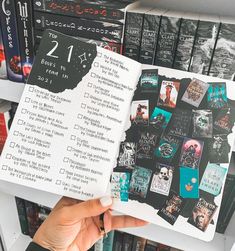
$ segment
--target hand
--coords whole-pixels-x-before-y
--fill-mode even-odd
[[[99,227],[99,218],[100,214],[104,213],[104,225],[106,233],[112,230],[121,228],[132,227],[138,227],[146,225],[146,222],[129,216],[112,216],[111,211],[112,201],[111,197],[104,197],[100,199],[92,200],[84,202],[81,202],[74,199],[63,197],[54,208],[48,217],[40,227],[34,236],[33,241],[44,248],[55,251],[85,251],[92,247],[96,241],[102,237]]]

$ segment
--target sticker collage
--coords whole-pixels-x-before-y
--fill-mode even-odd
[[[123,202],[133,200],[147,204],[157,210],[156,214],[173,226],[180,215],[186,218],[188,223],[205,232],[209,224],[214,224],[213,216],[218,207],[215,202],[215,198],[220,194],[227,171],[222,165],[229,162],[229,154],[231,147],[228,142],[228,136],[232,131],[235,120],[235,107],[232,101],[227,98],[226,82],[206,83],[198,79],[184,78],[180,80],[159,75],[157,69],[143,70],[132,102],[130,118],[131,126],[126,132],[126,141],[121,143],[117,165],[111,177],[111,189],[113,197]]]

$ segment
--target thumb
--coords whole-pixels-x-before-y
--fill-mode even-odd
[[[110,196],[106,196],[99,199],[89,200],[88,201],[73,205],[69,207],[69,212],[70,212],[68,216],[71,220],[74,220],[78,221],[84,218],[92,217],[93,216],[97,216],[103,213],[109,209],[112,205],[112,199]]]

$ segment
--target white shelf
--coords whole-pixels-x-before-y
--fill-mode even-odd
[[[19,102],[20,99],[23,91],[24,89],[25,84],[23,83],[18,83],[7,80],[4,80],[0,79],[0,99],[4,99],[7,100],[14,102]]]

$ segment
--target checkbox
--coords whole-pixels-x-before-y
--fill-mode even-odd
[[[60,169],[60,174],[64,174],[65,173],[65,169]]]
[[[78,119],[82,119],[83,117],[83,115],[82,114],[78,114]]]
[[[92,83],[88,83],[88,87],[92,87]]]
[[[19,132],[18,131],[14,131],[13,134],[14,136],[18,136],[19,134]]]
[[[95,78],[96,77],[95,73],[92,72],[91,75],[91,77]]]
[[[95,62],[94,65],[94,67],[99,67],[99,63],[97,62]]]
[[[97,55],[97,57],[102,57],[102,53],[98,52]]]
[[[71,140],[76,140],[76,136],[75,135],[71,135]]]
[[[79,125],[76,124],[74,127],[74,129],[79,129]]]
[[[56,185],[61,185],[62,181],[61,180],[57,180],[56,183]]]
[[[68,146],[67,149],[67,151],[72,151],[72,147]]]
[[[85,109],[86,108],[86,104],[82,103],[81,106],[82,109]]]
[[[69,162],[69,158],[65,157],[64,156],[63,162],[68,163]]]
[[[3,165],[2,168],[2,170],[7,170],[7,166],[5,165]]]
[[[26,109],[22,109],[21,112],[22,114],[26,114],[27,112],[27,110]]]
[[[6,159],[11,159],[12,155],[11,154],[7,154],[6,157]]]
[[[14,148],[15,147],[15,143],[13,142],[11,142],[10,145],[11,148]]]
[[[29,87],[29,92],[33,92],[34,91],[34,87]]]
[[[89,93],[85,93],[84,96],[85,98],[89,98]]]
[[[22,125],[23,124],[23,120],[18,120],[18,125]]]
[[[25,100],[26,103],[29,103],[30,102],[30,98],[26,97]]]

